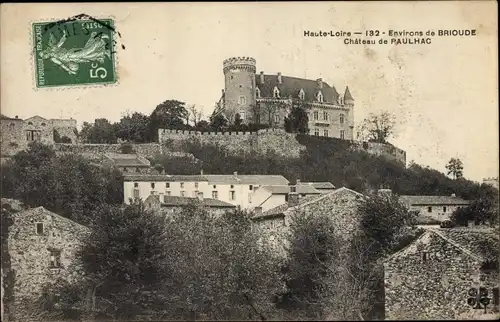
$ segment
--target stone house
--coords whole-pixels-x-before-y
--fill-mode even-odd
[[[288,195],[290,192],[290,185],[266,185],[262,186],[255,190],[251,196],[251,202],[255,207],[260,208],[264,211],[266,211],[281,205],[287,204],[288,200]],[[299,184],[297,183],[295,192],[298,194],[299,198],[302,198],[310,196],[317,196],[323,193],[311,185],[307,184]]]
[[[146,208],[160,214],[170,214],[181,210],[188,205],[200,205],[206,209],[211,213],[219,216],[227,211],[235,210],[237,206],[222,201],[210,198],[204,198],[200,193],[197,198],[170,196],[166,196],[160,200],[159,195],[151,195],[145,199],[144,203]]]
[[[30,312],[30,305],[39,300],[43,293],[44,287],[62,280],[73,282],[81,278],[83,274],[74,263],[75,255],[81,244],[82,239],[90,233],[90,229],[64,217],[58,215],[41,207],[28,209],[16,208],[12,200],[2,199],[2,287],[5,292],[3,302],[6,318],[10,320],[26,320]]]
[[[400,200],[408,207],[409,211],[414,211],[419,213],[422,221],[433,222],[438,223],[449,220],[454,211],[462,207],[466,206],[471,202],[455,196],[455,193],[450,196],[426,196],[404,195],[400,195]]]
[[[297,185],[307,185],[311,186],[315,189],[321,193],[327,193],[332,191],[336,189],[334,185],[330,182],[302,182],[298,180],[297,181]]]
[[[300,198],[294,186],[290,186],[290,190],[287,203],[263,212],[259,207],[254,210],[255,214],[252,218],[256,228],[262,232],[263,238],[268,238],[278,254],[282,254],[286,245],[286,235],[289,231],[290,224],[294,216],[301,213],[314,214],[326,214],[331,215],[334,222],[338,228],[339,236],[344,242],[343,244],[348,246],[359,226],[357,208],[360,202],[364,200],[365,196],[359,193],[344,187],[340,188],[328,193]]]
[[[138,154],[128,154],[112,153],[108,152],[103,154],[103,164],[116,167],[123,173],[157,173],[151,167],[150,161],[144,157]]]
[[[408,320],[423,319],[427,320],[464,319],[481,318],[482,314],[490,317],[492,313],[498,312],[499,300],[498,288],[499,284],[498,264],[500,247],[498,232],[491,228],[473,227],[463,227],[459,228],[444,228],[428,229],[416,240],[408,246],[388,257],[384,263],[385,285],[385,313],[386,319],[395,320]],[[490,302],[485,311],[481,308],[475,309],[467,303],[477,299],[469,289],[480,287],[485,289]]]

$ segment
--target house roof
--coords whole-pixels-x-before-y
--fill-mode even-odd
[[[489,260],[499,260],[500,244],[500,239],[495,228],[485,227],[458,227],[456,228],[430,228],[416,240],[406,247],[399,251],[391,255],[384,260],[386,262],[396,258],[404,257],[408,252],[408,250],[414,249],[414,245],[422,240],[428,240],[432,234],[438,236],[454,246],[466,254],[482,261]]]
[[[150,166],[150,162],[146,159],[142,158],[138,155],[134,154],[129,154],[109,153],[104,154],[111,160],[113,161],[116,166],[128,166],[133,167],[131,166],[140,167],[148,167]]]
[[[346,191],[362,196],[364,195],[347,188],[343,187],[330,192],[325,194],[317,195],[312,195],[299,199],[298,205],[290,207],[287,203],[281,205],[268,210],[259,214],[254,215],[254,219],[266,217],[275,217],[279,215],[284,215],[286,211],[294,209],[298,209],[306,205],[320,201],[333,195],[343,191]]]
[[[268,186],[262,186],[258,188],[260,189],[264,189],[268,191],[273,194],[286,194],[290,193],[290,186],[288,185],[270,185]],[[297,185],[296,188],[296,192],[300,194],[321,194],[321,192],[316,189],[312,186],[303,184],[304,185]]]
[[[199,198],[184,197],[176,196],[164,196],[163,200],[161,200],[161,205],[165,207],[172,206],[185,206],[199,201]],[[223,208],[236,208],[235,205],[218,200],[210,198],[204,198],[203,203],[206,207]]]
[[[344,100],[350,100],[354,101],[354,100],[349,90],[348,86],[347,85],[345,91],[344,96]]]
[[[270,185],[286,185],[290,182],[286,178],[280,175],[238,175],[203,175],[209,183],[230,184],[247,184]]]
[[[316,101],[316,95],[321,89],[324,102],[329,103],[337,103],[339,95],[334,86],[331,86],[323,81],[323,88],[320,89],[317,81],[308,79],[286,76],[282,76],[282,83],[278,84],[278,74],[268,75],[264,74],[264,82],[262,83],[260,74],[256,74],[256,86],[260,89],[260,98],[273,97],[274,86],[279,88],[281,98],[286,98],[290,97],[295,98],[299,98],[299,93],[302,88],[305,95],[304,100],[309,101]]]
[[[42,206],[39,206],[39,207],[27,209],[18,213],[18,215],[35,214],[48,214],[53,217],[54,217],[63,222],[65,222],[69,224],[82,227],[86,229],[86,230],[90,230],[88,227],[76,222],[72,220],[57,214],[49,210],[48,210]]]
[[[6,120],[19,121],[23,121],[22,119],[18,118],[14,118],[8,117],[2,114],[0,114],[0,120]]]
[[[466,205],[471,202],[457,197],[447,196],[421,196],[403,195],[399,198],[405,203],[411,205]]]
[[[306,185],[310,185],[316,189],[335,189],[335,187],[332,183],[328,182],[301,182],[296,184],[300,185],[302,184]]]
[[[145,181],[176,182],[174,181],[181,182],[196,182],[207,181],[206,177],[199,175],[172,175],[158,174],[154,175],[150,174],[124,174],[124,181]]]

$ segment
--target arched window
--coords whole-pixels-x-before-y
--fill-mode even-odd
[[[323,96],[322,92],[318,92],[317,98],[318,102],[323,102]]]
[[[260,89],[257,87],[256,88],[256,97],[259,98],[261,97]]]
[[[33,123],[32,122],[28,122],[28,125],[33,125]]]
[[[246,97],[244,96],[240,96],[238,102],[239,105],[245,105],[246,103]]]
[[[344,115],[342,114],[340,114],[340,124],[344,124]]]
[[[280,98],[280,93],[278,88],[276,87],[274,87],[273,93],[273,97],[276,98]]]
[[[42,126],[46,126],[46,123],[41,123]]]
[[[303,89],[301,89],[299,93],[299,97],[302,101],[303,100],[305,99],[305,93]]]

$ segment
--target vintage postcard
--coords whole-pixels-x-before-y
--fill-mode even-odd
[[[340,320],[494,320],[500,318],[499,271],[500,244],[498,172],[498,4],[493,1],[359,1],[303,2],[66,3],[0,4],[1,254],[1,321]]]

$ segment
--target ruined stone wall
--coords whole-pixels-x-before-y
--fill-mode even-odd
[[[59,278],[72,283],[82,277],[82,272],[79,267],[74,265],[75,253],[79,248],[82,240],[91,231],[86,227],[82,226],[68,219],[59,216],[41,207],[39,207],[11,215],[13,222],[9,228],[8,237],[9,252],[14,279],[13,296],[13,302],[10,306],[10,314],[15,320],[20,321],[26,320],[34,302],[42,295],[43,287],[48,284],[55,283]],[[61,264],[60,268],[51,268],[51,249],[61,250],[60,256]],[[39,234],[37,230],[37,223],[43,223],[43,233]]]
[[[121,144],[66,144],[58,143],[54,145],[56,152],[61,153],[67,152],[71,152],[83,154],[94,154],[97,156],[110,152],[113,153],[121,153]],[[131,144],[135,154],[136,153],[146,157],[152,157],[162,152],[161,145],[157,143],[148,143],[144,144]]]
[[[474,310],[467,304],[468,290],[479,285],[487,287],[491,297],[493,287],[498,285],[498,275],[487,275],[483,281],[479,281],[479,263],[473,258],[467,255],[457,248],[435,234],[427,232],[417,241],[385,263],[385,303],[386,319],[394,320],[405,319],[417,320],[421,319],[426,320],[450,320],[462,318],[480,310]],[[491,313],[491,304],[487,313]]]
[[[352,144],[353,149],[361,150],[373,155],[386,157],[387,158],[398,162],[406,166],[406,153],[405,151],[394,146],[390,144],[377,143],[373,142],[368,142],[352,141],[353,145]]]

